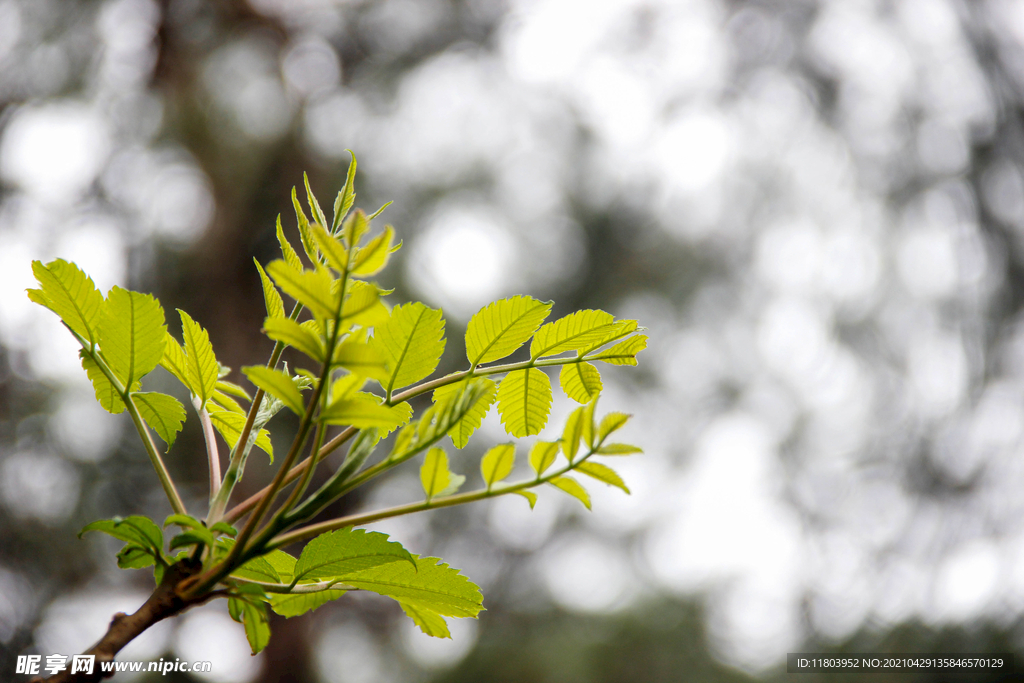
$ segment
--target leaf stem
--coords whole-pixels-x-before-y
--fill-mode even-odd
[[[201,423],[207,450],[209,466],[210,498],[211,509],[221,484],[221,466],[218,446],[216,440],[216,435],[209,414],[202,405],[199,397],[193,396],[192,401]]]

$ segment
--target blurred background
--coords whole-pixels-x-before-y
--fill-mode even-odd
[[[221,361],[235,368],[264,360],[271,346],[258,332],[264,308],[253,261],[276,258],[275,215],[296,238],[289,193],[306,172],[324,204],[342,185],[350,148],[360,158],[357,205],[370,210],[395,199],[384,217],[406,242],[382,278],[396,303],[413,298],[444,309],[450,340],[443,372],[460,367],[463,326],[479,305],[518,292],[556,301],[556,314],[597,306],[651,328],[639,368],[608,369],[601,407],[637,415],[621,437],[647,453],[617,462],[633,496],[592,483],[593,513],[552,489],[532,513],[519,497],[375,525],[416,552],[440,555],[483,587],[487,610],[479,621],[453,620],[451,642],[422,637],[390,600],[352,595],[299,619],[274,622],[272,644],[255,659],[221,602],[160,625],[132,644],[121,658],[212,660],[206,681],[363,683],[419,681],[585,682],[782,680],[789,651],[1024,652],[1024,5],[1011,0],[221,0],[0,0],[0,671],[13,672],[18,653],[79,653],[99,636],[115,610],[134,610],[152,587],[149,572],[116,569],[113,542],[74,534],[92,519],[137,512],[161,519],[170,511],[130,423],[97,407],[69,336],[50,313],[27,301],[31,259],[74,259],[105,290],[115,284],[158,294],[176,334],[178,306],[208,328]],[[168,459],[188,501],[201,511],[207,493],[199,430],[193,416]],[[409,501],[419,496],[414,466],[343,506],[358,510]],[[493,414],[452,466],[474,477],[482,451],[505,436]],[[255,454],[243,485],[250,492],[267,479]],[[548,436],[559,431],[570,402],[558,394]],[[147,386],[177,392],[161,370]]]

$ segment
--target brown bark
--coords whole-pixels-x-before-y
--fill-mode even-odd
[[[112,676],[114,672],[101,672],[101,663],[112,661],[121,649],[151,626],[164,619],[178,614],[190,607],[209,600],[209,595],[189,601],[182,599],[175,590],[180,582],[198,573],[202,564],[185,559],[168,568],[161,583],[141,607],[133,614],[119,613],[115,614],[105,635],[84,654],[96,656],[92,674],[79,673],[71,674],[70,659],[66,669],[48,678],[37,677],[28,683],[95,683],[103,678]]]

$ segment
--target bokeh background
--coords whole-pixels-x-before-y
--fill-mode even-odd
[[[146,572],[117,570],[111,542],[74,536],[86,522],[118,513],[170,513],[129,422],[96,406],[69,334],[25,296],[32,258],[76,260],[104,290],[115,284],[157,293],[167,311],[182,307],[209,329],[220,359],[235,368],[265,359],[270,346],[258,333],[263,305],[253,261],[275,258],[274,215],[293,231],[289,194],[305,170],[323,202],[342,184],[350,148],[360,157],[357,204],[371,210],[393,198],[385,217],[406,241],[384,278],[396,302],[413,298],[444,308],[451,340],[444,370],[457,368],[464,324],[478,307],[497,297],[523,293],[557,301],[556,314],[597,306],[650,327],[651,344],[637,369],[608,370],[601,408],[636,414],[623,437],[647,451],[619,464],[633,496],[592,483],[593,513],[552,489],[531,513],[520,498],[377,524],[415,552],[439,554],[482,586],[488,610],[478,622],[454,621],[452,642],[422,637],[389,600],[353,595],[300,619],[277,622],[269,649],[254,659],[221,603],[155,627],[122,658],[212,660],[211,681],[363,683],[418,681],[598,682],[782,680],[787,651],[1024,651],[1024,2],[1003,0],[0,0],[0,672],[7,679],[20,652],[72,654],[91,644],[115,610],[134,610],[152,585]],[[192,418],[169,459],[189,501],[201,508],[206,492],[199,432]],[[413,467],[344,506],[359,509],[413,500],[419,493]],[[483,450],[504,435],[493,414],[453,466],[472,475]],[[242,485],[255,488],[265,475],[255,462]],[[553,430],[572,406],[556,396]],[[171,382],[157,371],[150,386],[170,390]]]

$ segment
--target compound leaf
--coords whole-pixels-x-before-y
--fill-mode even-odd
[[[546,424],[552,403],[552,391],[550,381],[544,372],[536,368],[527,368],[508,373],[499,386],[497,394],[498,409],[504,426],[507,432],[516,437],[528,436],[538,434]]]
[[[509,355],[530,339],[549,314],[553,302],[541,302],[531,297],[522,295],[493,302],[476,313],[468,323],[466,334],[466,346],[468,359],[473,366],[503,358]]]
[[[303,550],[294,568],[293,581],[297,579],[322,580],[342,579],[349,585],[349,578],[369,569],[392,563],[407,564],[414,572],[417,565],[413,556],[398,543],[389,540],[386,534],[348,527],[340,530],[324,533],[310,541]]]
[[[186,418],[186,412],[184,406],[175,398],[166,394],[155,392],[141,392],[131,394],[131,399],[136,405],[141,416],[157,433],[167,444],[168,450],[172,445]]]
[[[445,323],[440,310],[431,309],[418,301],[394,307],[388,320],[375,327],[371,345],[378,350],[385,360],[385,371],[369,375],[378,381],[389,394],[396,388],[407,386],[428,376],[434,371],[445,349],[446,341],[444,337]]]
[[[115,286],[110,291],[102,309],[98,329],[101,350],[106,361],[123,385],[129,387],[157,366],[163,357],[166,337],[166,327],[163,309],[153,296],[131,291]]]
[[[61,259],[57,259],[45,265],[40,261],[33,261],[32,270],[42,289],[27,289],[30,300],[50,309],[60,317],[74,332],[94,345],[98,340],[97,329],[104,300],[91,278],[74,264]]]
[[[588,403],[602,391],[603,387],[599,372],[592,364],[584,362],[563,365],[559,375],[560,385],[567,396],[577,402],[583,404]]]

